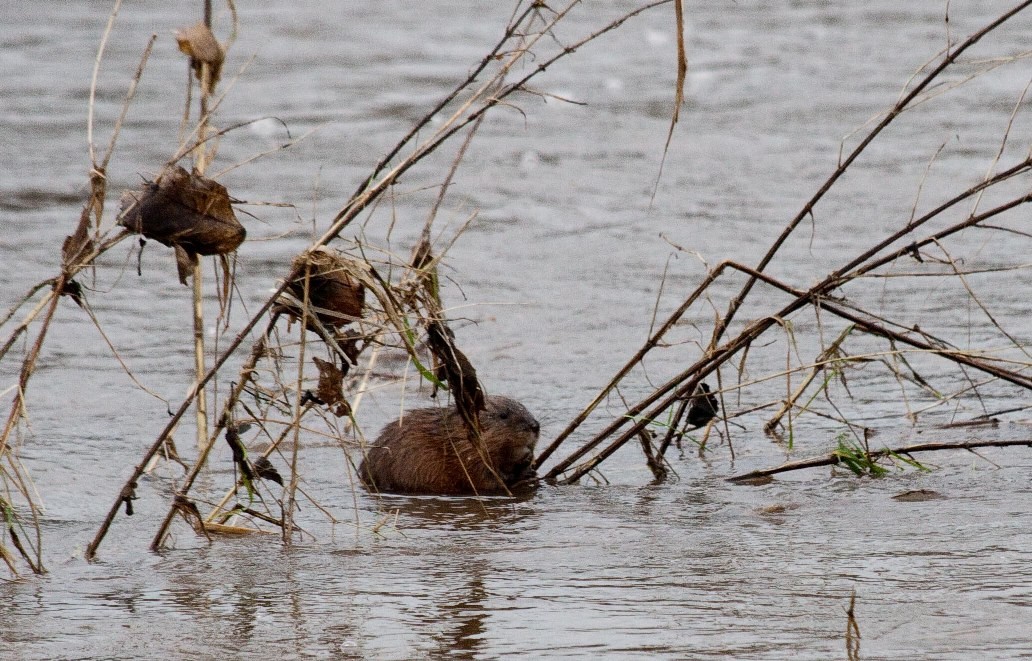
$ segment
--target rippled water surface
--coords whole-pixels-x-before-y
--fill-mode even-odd
[[[727,476],[830,450],[843,426],[826,419],[800,418],[791,452],[762,435],[763,416],[745,415],[733,429],[734,454],[716,439],[702,456],[689,444],[669,456],[677,477],[654,485],[636,446],[628,446],[603,465],[604,479],[546,488],[525,499],[376,498],[350,485],[346,460],[334,443],[303,437],[303,488],[340,522],[332,525],[305,500],[298,520],[309,534],[288,550],[275,535],[205,541],[179,523],[166,552],[146,551],[179,473],[173,464],[142,480],[134,518],[119,517],[92,565],[82,554],[126,476],[168,420],[166,405],[133,385],[90,320],[70,302],[59,310],[28,394],[29,422],[18,441],[19,455],[46,508],[41,520],[48,574],[0,583],[0,657],[21,659],[264,658],[846,658],[846,610],[854,590],[862,659],[1028,658],[1032,651],[1032,451],[1020,448],[923,455],[932,470],[895,472],[881,479],[861,479],[825,468],[785,474],[767,485],[734,486]],[[442,229],[478,217],[448,255],[445,292],[459,339],[489,390],[521,399],[542,420],[542,441],[550,441],[646,339],[656,302],[667,313],[723,258],[752,264],[836,166],[843,138],[893,103],[916,68],[1005,9],[996,2],[961,2],[943,3],[878,1],[859,3],[687,2],[688,97],[657,187],[675,80],[673,7],[646,13],[561,63],[482,125],[438,218]],[[252,240],[240,249],[235,324],[258,306],[297,253],[368,175],[373,164],[494,45],[513,8],[503,3],[332,3],[239,2],[240,30],[226,66],[218,125],[262,119],[223,137],[215,172],[314,130],[301,144],[223,174]],[[34,283],[58,273],[61,243],[79,217],[88,173],[86,118],[93,58],[107,19],[108,3],[65,0],[42,9],[1,2],[0,211],[4,310]],[[1031,72],[1026,60],[1001,61],[1028,50],[1032,16],[1021,16],[976,47],[937,95],[885,133],[835,187],[769,270],[797,286],[808,286],[895,227],[981,179],[991,166]],[[199,18],[199,4],[144,1],[122,7],[99,80],[95,143],[105,144],[147,37],[159,36],[109,170],[112,198],[155,172],[176,148],[185,69],[171,32]],[[136,275],[136,254],[121,246],[103,258],[88,298],[99,323],[136,379],[176,407],[190,383],[189,289],[175,285],[171,255],[152,243]],[[915,431],[903,414],[936,403],[926,395],[904,402],[894,379],[872,368],[852,378],[842,414],[865,420],[886,443],[1028,437],[1027,410],[1000,416],[999,426],[940,430],[938,424],[1028,405],[1027,392],[1000,383],[931,410]],[[862,281],[846,289],[852,298],[905,324],[933,328],[964,348],[1005,344],[959,282],[915,278]],[[407,256],[454,154],[450,150],[401,180],[392,197],[362,220],[366,239],[377,244]],[[968,282],[1017,341],[1029,346],[1029,274],[972,274]],[[1023,232],[1003,241],[974,230],[948,246],[972,270],[999,269],[1028,262],[1027,210],[997,222]],[[631,402],[684,366],[712,330],[713,307],[692,310],[672,346],[622,393]],[[554,38],[567,44],[613,20],[634,3],[612,2],[577,7]],[[376,384],[364,397],[358,420],[370,434],[397,414],[402,388]],[[1003,166],[1025,156],[1032,131],[1023,100],[999,160]],[[783,333],[755,351],[746,379],[784,368]],[[964,387],[948,364],[915,355],[913,368],[951,393]],[[221,448],[194,491],[216,493],[231,477],[231,461]],[[780,379],[729,402],[739,410],[785,396]],[[801,353],[811,352],[823,328],[801,316],[793,327]],[[759,290],[742,317],[773,314],[781,294]],[[714,287],[714,306],[721,309],[741,279]],[[910,503],[892,497],[918,488],[943,497]],[[406,403],[426,400],[410,378]],[[18,381],[8,360],[0,391]],[[176,436],[188,457],[190,429]],[[1005,199],[993,192],[982,209]]]

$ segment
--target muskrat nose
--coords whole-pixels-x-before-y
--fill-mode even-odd
[[[540,426],[537,420],[532,420],[531,424],[531,428],[532,432],[536,435],[538,434],[540,430]]]

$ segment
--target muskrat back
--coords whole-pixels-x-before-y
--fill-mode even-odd
[[[454,408],[424,408],[406,412],[402,418],[386,425],[360,465],[359,474],[364,484],[373,491],[427,494],[490,494],[507,493],[516,483],[534,476],[531,468],[540,425],[530,412],[516,400],[501,396],[490,396],[486,398],[486,409],[480,412],[480,443],[476,443],[470,431]]]

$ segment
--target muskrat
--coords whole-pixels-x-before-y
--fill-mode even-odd
[[[406,412],[402,418],[386,425],[373,446],[369,448],[359,470],[360,478],[369,489],[381,492],[452,495],[471,494],[507,494],[517,483],[535,476],[532,464],[540,427],[533,415],[520,402],[504,396],[488,396],[485,402],[487,408],[479,413],[481,453],[472,434],[455,408],[424,408]]]

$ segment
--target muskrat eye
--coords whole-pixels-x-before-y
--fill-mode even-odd
[[[503,420],[505,420],[509,418],[509,412],[507,411],[503,411],[499,413],[499,418]]]

